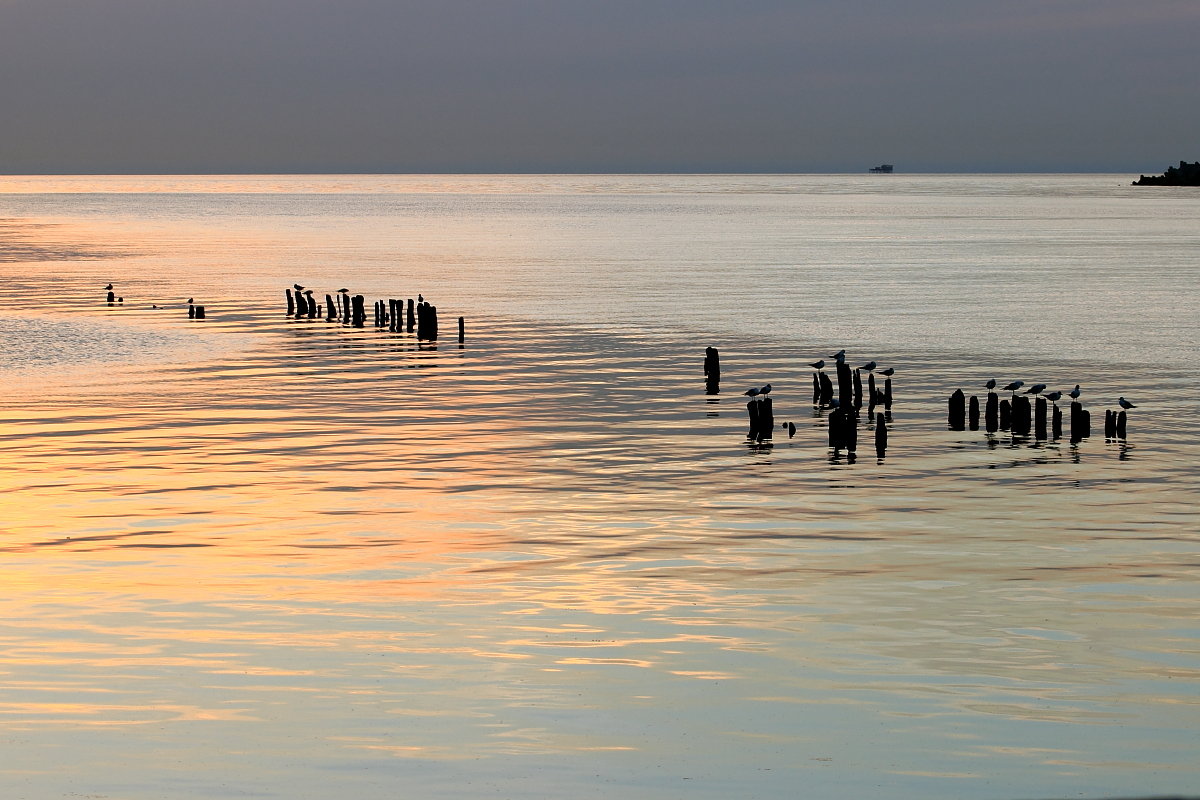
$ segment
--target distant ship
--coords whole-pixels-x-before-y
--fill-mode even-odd
[[[894,170],[894,165],[890,164],[882,164],[882,165],[870,168],[870,173],[885,174],[891,174]]]

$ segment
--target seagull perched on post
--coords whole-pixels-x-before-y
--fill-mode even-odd
[[[772,389],[772,386],[769,382],[759,389],[758,395],[764,396],[770,393]]]
[[[1024,385],[1024,381],[1020,380],[1016,380],[1018,381],[1013,381],[1003,387],[1003,391],[1010,391],[1015,394],[1016,390]]]
[[[844,363],[845,359],[845,350],[843,349],[828,357],[835,359],[838,364]]]
[[[895,374],[895,369],[890,367],[880,371],[880,374],[886,377],[890,377]]]
[[[809,366],[817,370],[822,370],[826,363],[823,359],[809,364]]]
[[[996,388],[997,382],[993,377],[986,382],[985,387],[990,391]]]
[[[305,287],[301,285],[297,284],[293,284],[293,288],[298,292],[303,291]]]
[[[1047,385],[1043,383],[1038,383],[1040,384],[1035,384],[1026,389],[1025,393],[1028,394],[1038,395],[1047,388]]]
[[[760,393],[761,390],[758,388],[749,388],[746,392],[742,393],[746,396],[753,398],[757,397]]]
[[[1068,396],[1077,401],[1081,394],[1080,384],[1076,384],[1076,385],[1072,391],[1068,392]]]
[[[1045,393],[1044,397],[1052,403],[1056,404],[1058,400],[1062,397],[1063,393],[1060,391]]]
[[[1137,406],[1131,402],[1127,400],[1123,396],[1118,398],[1118,403],[1121,407],[1126,410],[1136,408]]]
[[[861,369],[872,373],[877,365],[877,362],[872,360],[862,365],[860,368]]]

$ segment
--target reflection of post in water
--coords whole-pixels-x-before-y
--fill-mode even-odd
[[[713,347],[707,347],[705,353],[704,365],[705,387],[706,394],[713,395],[719,394],[721,373],[719,351]]]

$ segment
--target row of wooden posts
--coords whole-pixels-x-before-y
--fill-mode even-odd
[[[373,321],[374,327],[394,332],[415,333],[418,339],[437,342],[439,331],[437,308],[426,301],[420,294],[415,302],[411,297],[407,301],[400,299],[378,300],[374,302]],[[359,294],[351,296],[346,290],[337,293],[325,295],[326,321],[338,321],[354,327],[366,327],[365,296]],[[285,290],[288,316],[313,319],[319,318],[320,306],[312,297],[312,290],[289,289]],[[458,340],[461,344],[465,340],[465,318],[460,316],[458,320]]]
[[[843,400],[834,404],[832,382],[822,370],[814,374],[814,405],[820,408],[834,407],[828,418],[828,441],[830,449],[857,452],[859,414],[864,394],[859,370],[850,371],[848,365],[839,362],[837,372]],[[759,443],[773,438],[775,427],[772,398],[767,394],[760,393],[749,398],[747,405],[749,424],[748,439]],[[704,369],[707,394],[718,394],[721,373],[719,353],[716,348],[708,347],[705,354]],[[877,390],[873,374],[869,374],[868,385],[869,413],[880,404],[890,411],[892,403],[891,377],[886,379],[882,390]],[[875,413],[874,442],[877,455],[882,458],[888,446],[887,416],[883,413]],[[788,422],[781,426],[789,430],[789,439],[796,431],[794,423]]]
[[[1031,403],[1029,397],[1015,396],[1010,400],[1000,400],[996,392],[988,392],[983,412],[984,429],[991,434],[998,430],[1011,431],[1014,436],[1033,436],[1038,440],[1063,438],[1063,414],[1061,409],[1040,396]],[[980,406],[978,397],[973,396],[967,399],[961,390],[957,390],[949,397],[948,423],[951,430],[978,430],[980,426]],[[1076,399],[1069,406],[1069,437],[1073,444],[1091,436],[1091,413]],[[1126,439],[1127,417],[1124,410],[1117,412],[1105,410],[1105,437],[1109,439]]]

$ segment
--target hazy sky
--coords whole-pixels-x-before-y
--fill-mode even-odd
[[[0,172],[152,172],[858,171],[891,161],[904,171],[1158,171],[1181,159],[1200,160],[1200,0],[447,0],[0,0]]]

